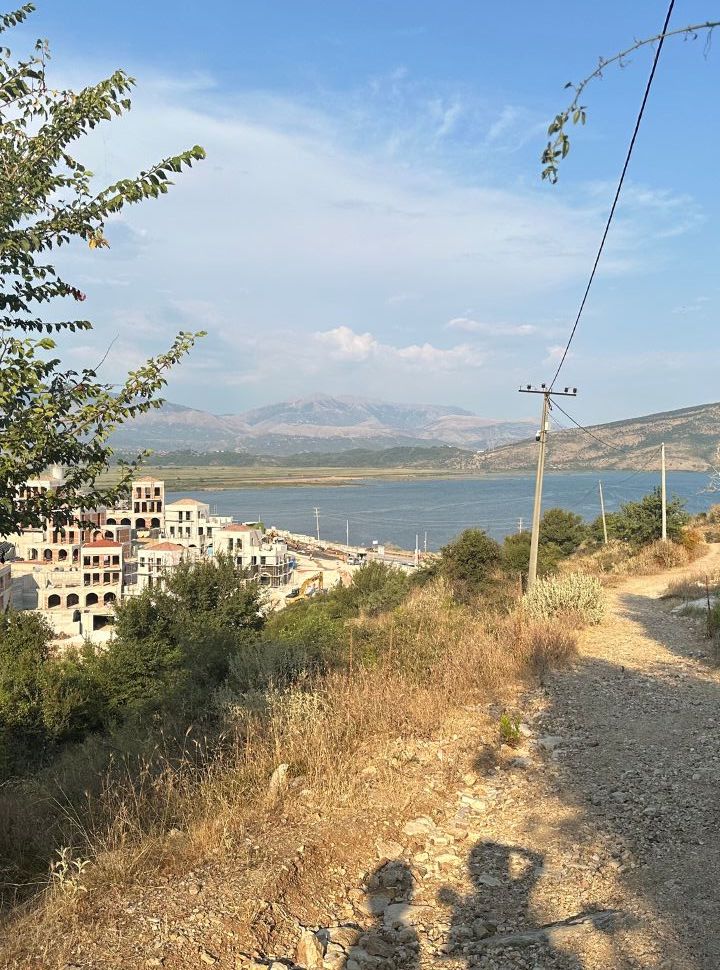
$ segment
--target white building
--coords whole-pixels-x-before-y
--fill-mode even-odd
[[[162,585],[165,579],[181,562],[189,557],[189,551],[181,544],[165,541],[158,541],[148,543],[138,549],[137,591],[141,592],[147,587],[152,588]]]
[[[216,530],[231,523],[233,517],[212,515],[208,504],[192,498],[183,498],[168,504],[165,508],[165,537],[171,541],[181,544],[186,548],[204,554],[213,543]]]
[[[0,611],[5,612],[10,607],[11,601],[12,578],[11,573],[11,566],[9,562],[0,563]]]
[[[286,542],[278,539],[267,539],[260,530],[252,526],[231,523],[214,529],[213,554],[224,553],[230,556],[238,567],[246,570],[251,577],[257,579],[261,584],[275,587],[285,585],[290,582],[292,570]]]
[[[128,525],[141,534],[153,530],[160,532],[164,529],[165,521],[165,486],[164,481],[150,476],[145,476],[132,481],[130,497],[114,509],[108,511],[107,520],[107,525]]]

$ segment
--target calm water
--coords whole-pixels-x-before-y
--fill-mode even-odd
[[[416,532],[422,545],[427,530],[428,549],[437,549],[464,528],[479,525],[499,540],[517,529],[520,517],[527,526],[531,519],[534,485],[534,476],[494,476],[489,478],[398,482],[367,481],[347,486],[245,488],[233,490],[168,493],[168,501],[188,495],[208,503],[216,514],[231,514],[237,521],[262,520],[265,524],[304,534],[315,534],[315,506],[320,510],[320,537],[345,542],[346,520],[350,523],[350,543],[365,546],[376,540],[414,549]],[[560,506],[592,520],[599,515],[598,472],[570,474],[548,474],[545,478],[543,509]],[[659,473],[601,472],[607,512],[623,503],[639,499],[659,483]],[[668,494],[683,498],[690,513],[705,509],[718,498],[703,492],[709,478],[701,472],[669,472]]]

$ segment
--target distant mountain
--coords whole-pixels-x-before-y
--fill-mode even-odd
[[[641,469],[659,466],[659,447],[665,441],[667,468],[677,470],[704,471],[714,464],[716,450],[720,444],[720,402],[647,415],[637,418],[588,427],[589,434],[577,429],[552,432],[548,438],[547,470],[608,469]],[[475,469],[493,471],[522,471],[534,468],[537,457],[537,444],[533,438],[473,456],[470,463]]]
[[[114,446],[121,449],[149,448],[161,452],[189,449],[198,451],[237,450],[278,456],[307,452],[337,453],[356,448],[375,450],[393,447],[411,448],[432,445],[449,445],[474,450],[484,450],[526,437],[534,422],[481,418],[460,407],[392,403],[360,398],[315,395],[254,409],[237,415],[218,415],[169,403],[138,418],[117,431],[113,439]]]

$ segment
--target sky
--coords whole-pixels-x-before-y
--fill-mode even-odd
[[[137,79],[132,111],[77,144],[75,154],[93,170],[98,189],[196,143],[206,148],[207,159],[182,175],[168,196],[127,209],[107,225],[108,250],[70,246],[57,262],[88,297],[82,308],[96,328],[62,344],[71,366],[94,366],[114,341],[100,372],[108,382],[169,345],[177,330],[204,329],[207,335],[171,377],[165,397],[177,403],[225,414],[318,392],[464,407],[485,417],[512,418],[532,415],[536,402],[517,392],[519,385],[549,380],[569,333],[595,254],[653,57],[647,48],[587,88],[587,127],[571,131],[572,147],[555,187],[539,179],[548,122],[569,100],[564,85],[588,75],[599,58],[660,30],[666,6],[654,0],[561,0],[551,5],[522,0],[503,6],[477,0],[344,0],[219,0],[205,7],[183,0],[106,4],[91,0],[37,0],[38,13],[4,40],[20,55],[40,36],[50,40],[52,85],[80,87],[123,67]],[[701,40],[666,43],[605,253],[561,381],[579,387],[571,414],[585,424],[718,400],[719,208],[717,185],[720,49]],[[713,14],[709,1],[681,0],[671,25],[701,22]]]

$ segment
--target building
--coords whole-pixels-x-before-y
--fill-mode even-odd
[[[126,525],[130,526],[139,533],[145,533],[154,530],[158,530],[158,535],[165,527],[165,486],[164,481],[150,476],[145,476],[132,481],[130,495],[127,500],[117,505],[115,509],[108,512],[107,525]]]
[[[9,562],[2,562],[0,565],[0,611],[4,612],[7,611],[11,604],[11,593],[12,585],[11,566]]]
[[[166,577],[184,560],[189,559],[189,551],[181,544],[165,541],[154,541],[146,544],[138,549],[137,592],[141,592],[146,588],[152,588],[162,585]]]
[[[212,515],[208,504],[192,498],[184,498],[168,504],[165,509],[165,538],[182,545],[187,549],[203,554],[210,551],[216,529],[231,524],[233,517]]]
[[[287,544],[281,539],[267,539],[257,527],[232,523],[214,529],[213,554],[223,553],[230,556],[238,567],[246,571],[250,577],[258,580],[261,584],[276,587],[289,584],[292,572],[292,558],[289,554]]]

